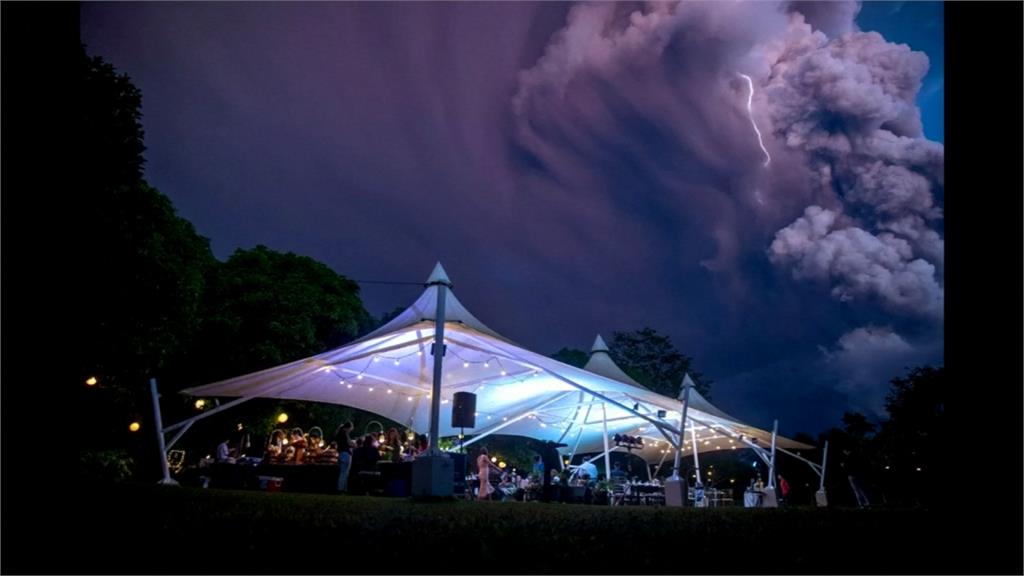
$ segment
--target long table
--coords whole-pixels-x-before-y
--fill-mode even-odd
[[[182,472],[179,478],[182,483],[220,488],[265,490],[278,488],[284,492],[336,493],[339,473],[338,464],[279,464],[273,463],[241,464],[217,463],[203,468],[192,468]],[[372,469],[360,471],[350,470],[349,487],[351,492],[400,497],[411,496],[412,472],[412,462],[379,461]],[[461,455],[452,455],[456,470],[455,489],[457,493],[465,490],[464,478],[461,473]]]

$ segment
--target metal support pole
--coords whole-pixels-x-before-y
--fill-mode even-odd
[[[685,428],[688,405],[688,401],[690,389],[689,380],[684,378],[683,389],[683,404],[682,408],[679,428],[681,432],[677,439],[677,444],[674,459],[674,465],[671,479],[676,480],[680,479],[679,473],[681,468],[682,448],[684,445],[682,436],[685,432]]]
[[[603,433],[604,451],[605,475],[605,479],[606,481],[610,480],[610,462],[607,425],[607,416],[605,404],[602,402],[602,414],[604,421]],[[611,498],[609,498],[609,504],[611,504]]]
[[[693,452],[695,471],[695,476],[696,480],[694,486],[694,507],[705,507],[704,491],[700,471],[698,453],[698,442],[696,434],[696,426],[691,426],[691,438],[693,445]]]
[[[430,421],[430,454],[435,455],[441,454],[439,446],[439,425],[441,398],[441,387],[443,375],[443,359],[445,351],[444,338],[446,294],[449,284],[442,280],[434,281],[437,291],[437,295],[433,354],[434,358]]]
[[[653,476],[657,476],[657,475],[660,471],[661,467],[662,467],[667,456],[667,451],[662,457],[654,471]]]
[[[162,418],[157,387],[157,383],[155,378],[150,378],[150,390],[154,415],[154,425],[160,456],[159,460],[161,465],[162,477],[158,483],[164,485],[178,485],[178,482],[174,480],[170,477],[169,465],[166,452],[164,433],[162,425]]]
[[[825,474],[827,461],[828,445],[828,440],[826,440],[824,446],[822,462],[821,467],[820,480],[819,491],[824,492]]]
[[[776,419],[773,424],[773,428],[771,438],[771,453],[769,467],[769,471],[768,488],[772,490],[775,486],[775,466],[776,444],[778,425],[778,420]]]
[[[165,447],[166,450],[170,450],[174,445],[188,430],[191,427],[192,423],[191,421],[185,424],[170,441],[168,441]]]
[[[200,414],[189,418],[180,422],[164,427],[162,432],[167,433],[192,424],[197,421],[211,416],[254,398],[255,397],[239,397],[211,409],[207,410]]]
[[[824,485],[825,483],[825,474],[827,461],[828,445],[828,441],[826,440],[824,445],[823,456],[821,467],[820,480],[819,489],[815,496],[816,506],[823,507],[827,506],[827,497]]]

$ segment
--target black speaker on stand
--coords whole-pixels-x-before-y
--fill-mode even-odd
[[[467,469],[467,464],[465,456],[464,441],[464,428],[475,428],[476,400],[476,395],[469,392],[457,392],[453,394],[451,424],[453,428],[458,427],[461,431],[459,441],[460,447],[463,454],[462,463],[463,461],[461,483],[465,481]]]
[[[457,392],[453,395],[452,408],[451,424],[453,428],[475,428],[476,395],[469,392]]]

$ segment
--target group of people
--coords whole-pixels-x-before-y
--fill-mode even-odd
[[[538,455],[535,461],[533,475],[520,475],[515,472],[506,472],[492,462],[486,448],[482,448],[476,460],[478,484],[476,500],[492,500],[523,499],[525,494],[537,486],[543,474],[543,466]],[[500,480],[495,488],[490,481],[492,473],[499,475]]]
[[[265,448],[264,461],[274,463],[297,464],[307,464],[314,463],[327,464],[336,463],[338,459],[338,449],[335,443],[326,444],[323,433],[321,428],[315,426],[306,433],[300,428],[293,428],[286,434],[284,430],[276,429],[271,433]]]
[[[393,427],[387,431],[383,444],[374,434],[367,434],[356,438],[352,437],[353,423],[349,421],[340,425],[336,431],[333,445],[337,446],[339,471],[337,491],[341,493],[349,492],[350,478],[357,477],[363,470],[371,470],[382,460],[393,462],[411,461],[429,449],[426,435],[414,435],[411,440],[403,441],[398,429]]]

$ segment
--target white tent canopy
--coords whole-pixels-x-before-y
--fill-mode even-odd
[[[566,443],[563,453],[604,451],[605,433],[641,436],[648,445],[640,454],[649,462],[659,462],[668,446],[676,444],[682,402],[645,389],[616,367],[599,337],[586,369],[576,368],[528,350],[497,334],[473,316],[449,290],[445,290],[444,367],[441,388],[440,437],[459,434],[451,425],[451,401],[453,393],[465,391],[477,394],[476,428],[465,432],[479,438],[494,432]],[[411,306],[385,325],[355,342],[305,359],[207,385],[183,390],[189,396],[292,399],[346,405],[377,414],[421,432],[429,431],[433,366],[432,347],[439,285],[429,285]],[[772,434],[746,425],[722,412],[691,390],[685,439],[696,435],[699,452],[743,446],[738,434],[767,448]],[[778,437],[778,447],[804,449],[811,447]],[[438,263],[428,282],[449,281]]]

